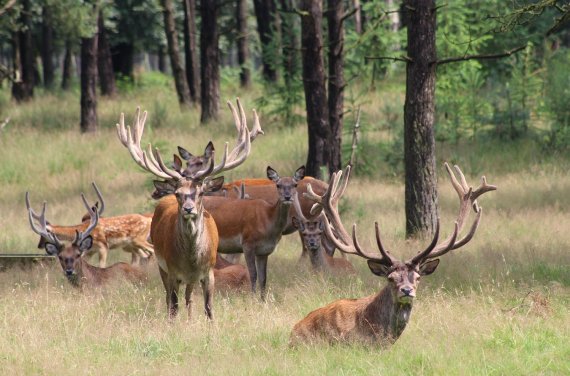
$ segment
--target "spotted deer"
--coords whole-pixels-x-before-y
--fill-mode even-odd
[[[118,135],[121,142],[129,151],[134,161],[145,170],[163,180],[155,182],[154,197],[160,199],[155,209],[151,226],[151,237],[162,281],[166,291],[167,310],[171,318],[178,313],[178,293],[180,284],[186,284],[185,298],[188,315],[191,316],[191,298],[195,283],[200,281],[203,293],[205,314],[209,319],[213,319],[214,266],[216,261],[219,238],[216,224],[212,216],[204,207],[204,194],[222,188],[223,178],[213,178],[217,174],[235,168],[244,162],[249,154],[253,138],[247,126],[244,111],[238,99],[239,116],[234,106],[228,101],[238,132],[237,144],[230,153],[227,142],[220,164],[214,164],[214,148],[211,142],[207,145],[204,163],[192,166],[181,171],[166,166],[158,150],[153,150],[150,144],[147,151],[143,151],[140,145],[147,113],[140,114],[140,109],[137,109],[133,129],[125,126],[123,113],[117,126]],[[259,124],[258,115],[254,112],[254,124]]]
[[[322,236],[324,232],[325,220],[323,212],[308,219],[303,213],[299,200],[297,192],[293,199],[293,204],[297,215],[292,218],[293,225],[299,230],[304,247],[307,251],[313,271],[324,272],[331,272],[335,274],[355,274],[356,272],[352,264],[346,258],[336,258],[329,255],[325,250],[321,242],[329,240],[324,236]]]
[[[46,203],[44,202],[41,214],[37,214],[29,205],[29,193],[26,191],[26,202],[28,209],[28,216],[30,225],[33,231],[43,239],[43,247],[48,254],[57,257],[67,279],[73,286],[81,288],[85,286],[94,287],[102,286],[112,280],[123,278],[135,282],[141,282],[146,278],[146,274],[138,268],[123,262],[116,263],[106,268],[100,268],[89,264],[82,256],[91,249],[94,243],[93,233],[97,228],[99,217],[98,211],[91,209],[82,193],[81,197],[90,217],[89,222],[85,228],[75,230],[75,236],[69,240],[60,240],[57,234],[51,230],[45,217],[46,209]]]
[[[97,253],[99,257],[99,267],[105,267],[109,250],[120,248],[131,254],[131,264],[135,265],[139,265],[141,259],[146,259],[150,257],[154,254],[153,246],[147,240],[150,230],[151,220],[148,216],[137,214],[131,214],[101,218],[105,205],[102,195],[96,184],[92,183],[99,200],[92,208],[98,212],[98,224],[91,234],[93,241],[92,247],[83,254],[87,257],[90,257]],[[76,231],[84,231],[87,227],[89,218],[84,215],[81,224],[68,226],[58,225],[47,223],[48,229],[62,240],[70,241],[75,238]],[[37,248],[44,248],[45,239],[41,236]],[[28,208],[30,208],[29,202],[25,201]]]
[[[346,189],[351,167],[346,168],[345,180],[341,182],[342,171],[333,174],[330,185],[324,195],[320,196],[308,189],[307,197],[317,203],[313,210],[314,215],[322,209],[326,213],[325,230],[340,251],[366,259],[371,272],[378,276],[387,278],[388,284],[375,295],[357,299],[341,299],[310,313],[295,325],[291,334],[291,344],[302,342],[310,342],[316,339],[324,339],[330,342],[365,342],[386,345],[394,343],[402,333],[409,320],[420,277],[431,274],[435,271],[440,261],[440,257],[467,244],[475,234],[481,219],[482,209],[477,202],[478,197],[489,191],[497,190],[495,186],[487,184],[484,176],[481,184],[476,190],[470,187],[460,169],[455,166],[459,181],[455,175],[446,162],[445,166],[459,198],[459,212],[452,234],[442,242],[438,243],[439,235],[439,219],[431,245],[408,260],[403,261],[396,258],[385,248],[381,240],[378,223],[375,224],[376,240],[380,255],[363,250],[356,237],[356,225],[353,225],[352,236],[344,229],[338,213],[338,201]],[[472,207],[476,214],[475,219],[466,235],[462,239],[457,238],[466,225]]]
[[[220,242],[218,248],[218,252],[226,254],[243,253],[245,257],[250,279],[252,292],[255,293],[258,279],[262,299],[265,299],[266,293],[267,269],[268,256],[273,253],[287,223],[293,195],[296,190],[297,184],[304,176],[304,166],[298,168],[292,177],[280,177],[277,171],[267,166],[267,178],[274,182],[278,193],[278,200],[273,204],[261,199],[236,199],[212,196],[204,199],[205,208],[211,213],[217,225]]]

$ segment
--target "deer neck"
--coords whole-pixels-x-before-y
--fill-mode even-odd
[[[290,202],[285,202],[278,200],[276,204],[272,208],[272,216],[275,220],[274,219],[273,225],[271,231],[272,234],[277,236],[281,235],[286,226],[288,222],[288,218],[290,210],[292,203]]]
[[[93,273],[90,269],[90,265],[81,258],[80,259],[80,264],[76,271],[74,275],[68,276],[66,274],[66,277],[71,284],[75,287],[80,288],[83,284],[86,279],[90,279]]]
[[[179,210],[176,231],[176,243],[179,249],[188,250],[195,250],[197,244],[201,244],[204,240],[203,238],[204,234],[204,210],[201,208],[195,218],[185,219]]]
[[[372,301],[365,309],[363,313],[363,324],[368,326],[367,329],[372,331],[372,335],[378,340],[386,341],[392,344],[402,334],[410,318],[412,307],[412,303],[400,303],[396,298],[390,286],[385,286],[378,294],[373,297]]]
[[[314,251],[307,249],[312,267],[316,270],[320,271],[324,270],[327,264],[327,263],[323,254],[324,251],[321,246],[318,250]]]

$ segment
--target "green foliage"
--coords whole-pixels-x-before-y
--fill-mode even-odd
[[[568,67],[570,64],[570,52],[566,51],[561,51],[551,58],[547,65],[547,72],[545,92],[545,107],[548,112],[548,117],[550,121],[550,131],[545,140],[547,146],[557,150],[570,150],[570,76],[568,73]]]

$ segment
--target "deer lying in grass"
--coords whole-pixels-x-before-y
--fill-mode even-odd
[[[212,214],[217,225],[220,242],[217,250],[221,253],[244,253],[250,278],[252,291],[255,293],[258,277],[262,300],[265,298],[266,290],[267,263],[268,257],[274,250],[282,235],[284,229],[287,224],[288,216],[297,184],[304,177],[304,165],[295,172],[293,177],[280,177],[274,169],[267,167],[267,177],[276,184],[278,195],[278,200],[272,204],[260,199],[235,199],[213,196],[204,198],[205,209]]]
[[[345,181],[340,183],[342,171],[333,174],[329,188],[323,196],[315,195],[310,188],[307,197],[318,203],[315,209],[323,209],[328,219],[325,223],[325,230],[342,252],[357,255],[366,259],[372,273],[388,279],[388,283],[379,293],[364,298],[339,300],[312,312],[294,326],[291,335],[291,344],[301,342],[309,342],[319,338],[334,342],[343,342],[358,341],[387,345],[396,341],[406,327],[410,317],[412,305],[421,276],[428,275],[435,271],[439,263],[439,258],[452,250],[460,248],[469,242],[475,233],[481,219],[482,210],[477,203],[477,198],[485,193],[497,188],[487,184],[485,177],[482,178],[482,184],[475,190],[469,187],[460,169],[454,166],[461,180],[457,180],[449,165],[445,164],[453,185],[459,197],[460,207],[453,233],[444,241],[438,244],[439,226],[438,222],[433,240],[427,248],[409,260],[403,261],[397,259],[385,249],[381,241],[378,224],[376,223],[376,239],[380,254],[375,255],[363,250],[356,237],[356,228],[354,224],[351,237],[344,228],[338,213],[338,201],[345,191],[351,167],[347,167]],[[476,216],[469,232],[459,241],[457,237],[465,226],[472,206]],[[333,236],[331,227],[335,229],[339,237]]]
[[[80,288],[86,285],[92,287],[101,286],[110,281],[120,278],[124,278],[133,282],[141,282],[147,277],[141,270],[126,263],[120,262],[106,268],[101,268],[93,266],[86,262],[82,256],[92,248],[94,241],[92,234],[97,228],[99,213],[91,208],[88,204],[83,194],[81,196],[84,204],[87,209],[90,216],[90,220],[85,229],[79,230],[75,230],[75,235],[69,244],[65,245],[58,237],[56,233],[52,232],[49,227],[45,218],[46,207],[46,203],[44,202],[41,214],[38,215],[29,205],[29,193],[26,191],[26,201],[28,208],[28,214],[29,220],[32,230],[42,237],[45,250],[50,255],[57,256],[65,275],[71,284]],[[39,222],[39,227],[33,222],[35,221]]]
[[[242,291],[246,291],[250,284],[249,275],[246,267],[240,264],[235,264],[225,260],[218,254],[214,268],[215,284],[216,290],[221,291],[228,291],[233,290]]]
[[[232,112],[238,131],[238,143],[229,155],[227,144],[220,164],[214,166],[214,148],[211,142],[206,147],[204,163],[192,166],[181,172],[167,167],[157,149],[153,150],[149,144],[148,152],[143,151],[140,144],[146,118],[146,112],[141,116],[137,108],[133,130],[125,127],[123,113],[117,126],[119,139],[128,150],[137,164],[147,171],[164,180],[155,182],[156,190],[152,196],[160,199],[153,216],[151,228],[151,236],[160,273],[166,292],[167,309],[171,318],[178,313],[178,291],[181,283],[186,284],[185,299],[189,317],[191,313],[191,297],[195,283],[200,281],[204,298],[204,309],[208,318],[213,319],[212,305],[214,286],[214,267],[216,260],[218,244],[218,232],[214,220],[203,206],[203,194],[220,189],[223,183],[223,178],[211,178],[216,174],[235,168],[245,161],[250,152],[252,138],[246,123],[245,114],[238,99],[239,115],[230,102],[228,104]],[[256,125],[258,120],[254,112]]]
[[[85,256],[90,257],[97,253],[99,256],[99,267],[105,267],[109,249],[121,248],[125,251],[131,253],[131,263],[138,266],[141,258],[145,259],[152,256],[154,252],[153,246],[147,240],[150,230],[151,218],[138,214],[130,214],[111,217],[101,218],[105,205],[100,191],[94,182],[92,184],[101,204],[100,209],[96,203],[93,208],[97,210],[99,219],[97,227],[92,232],[93,245],[90,250],[85,252]],[[47,223],[47,227],[49,231],[57,235],[59,239],[69,241],[73,240],[77,231],[83,231],[87,228],[88,224],[84,215],[81,224],[69,226],[64,226]],[[44,238],[40,238],[38,248],[44,248]],[[29,202],[26,203],[29,210]]]
[[[300,232],[304,248],[308,252],[308,256],[313,270],[321,272],[324,271],[331,272],[335,274],[355,274],[356,272],[352,264],[346,258],[334,258],[327,253],[322,245],[322,241],[327,241],[326,237],[322,236],[324,232],[325,220],[323,212],[310,219],[306,218],[303,213],[299,202],[298,193],[296,193],[293,200],[296,212],[296,216],[292,217],[293,224]]]

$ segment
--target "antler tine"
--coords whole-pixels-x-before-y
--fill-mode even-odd
[[[212,175],[212,173],[214,169],[214,158],[210,158],[210,160],[206,168],[195,173],[191,176],[191,179],[197,181],[202,179],[210,175]]]
[[[298,196],[298,192],[295,192],[293,198],[293,204],[297,215],[301,221],[306,222],[307,220],[302,211]]]
[[[354,223],[352,229],[352,240],[353,244],[358,256],[362,257],[369,260],[373,260],[385,263],[387,261],[392,264],[394,260],[391,257],[385,258],[383,254],[382,257],[373,256],[363,251],[361,246],[358,241],[356,233],[356,223]]]
[[[409,261],[409,263],[414,264],[418,264],[428,257],[431,252],[436,248],[439,239],[440,227],[440,223],[439,218],[437,218],[435,231],[434,236],[431,243],[429,245],[425,250],[420,252]],[[447,243],[446,247],[449,245]],[[446,244],[446,242],[443,243]]]
[[[44,201],[42,209],[41,215],[38,215],[31,207],[29,200],[29,192],[26,192],[25,199],[26,197],[26,204],[28,211],[28,217],[30,225],[33,231],[39,235],[55,244],[59,244],[60,242],[56,235],[47,229],[47,222],[45,218],[46,208],[46,202]],[[40,226],[39,228],[34,222],[34,219],[38,221]]]
[[[214,175],[224,170],[225,167],[228,159],[229,142],[226,142],[224,148],[224,153],[223,153],[221,162],[217,165],[215,165],[212,171],[213,176]]]
[[[26,206],[28,210],[35,220],[39,220],[40,219],[40,215],[37,214],[31,207],[29,200],[29,192],[26,192],[25,196]],[[45,213],[46,207],[46,202],[44,202],[42,211],[42,215],[46,214]]]
[[[475,202],[476,199],[483,194],[487,192],[497,190],[497,186],[488,184],[485,176],[482,176],[481,181],[481,183],[479,187],[473,191],[473,201]]]
[[[458,222],[454,222],[454,230],[449,240],[436,247],[434,247],[435,251],[433,250],[423,257],[419,254],[414,257],[411,261],[411,263],[417,264],[423,261],[439,257],[443,255],[456,248],[456,239],[458,235],[459,230],[459,226]]]
[[[253,109],[254,118],[254,122],[250,135],[250,140],[252,141],[260,134],[264,135],[265,134],[261,127],[259,117],[255,109]]]
[[[98,187],[95,182],[92,182],[92,185],[97,195],[101,206],[100,207],[98,210],[99,215],[100,217],[103,213],[105,208],[105,203],[102,195]]]
[[[158,166],[160,170],[161,171],[165,173],[171,177],[176,179],[180,179],[183,177],[182,176],[179,172],[169,168],[164,162],[162,158],[158,148],[155,148],[153,153],[151,147],[150,143],[149,145],[149,155],[151,160],[155,167]]]
[[[463,173],[459,167],[458,165],[454,165],[454,169],[456,170],[459,175],[461,181],[461,185],[465,191],[469,189],[469,186]]]
[[[461,199],[464,194],[465,194],[464,190],[462,186],[457,179],[453,171],[447,162],[445,162],[444,165],[450,177],[452,185]]]
[[[397,261],[390,253],[390,252],[385,249],[381,240],[379,226],[378,222],[375,222],[375,232],[377,245],[381,254],[383,258],[389,261],[393,264]]]
[[[468,243],[472,238],[477,230],[482,216],[482,209],[483,208],[479,207],[476,209],[477,215],[473,224],[472,225],[470,230],[468,234],[466,235],[460,240],[456,242],[455,243],[451,249],[452,250],[457,249]],[[431,255],[430,258],[432,258]],[[436,257],[438,256],[433,256]]]
[[[87,210],[90,217],[90,223],[86,230],[81,232],[77,232],[76,236],[75,243],[78,244],[90,234],[97,225],[99,217],[99,213],[96,211],[94,211],[87,201],[84,194],[81,192],[81,198],[83,203]]]
[[[347,187],[350,176],[351,170],[351,165],[347,166],[344,172],[344,178],[345,179],[341,180],[342,176],[342,172],[338,175],[341,175],[338,177],[339,181],[335,187],[335,191],[333,192],[333,196],[334,195],[332,199],[335,205],[337,204],[340,198],[344,193]],[[340,189],[338,188],[340,183]]]
[[[330,239],[336,247],[344,253],[358,255],[358,253],[352,244],[350,238],[345,238],[339,239],[333,232],[332,227],[328,218],[324,214],[323,221],[325,229],[325,233],[328,239]]]

